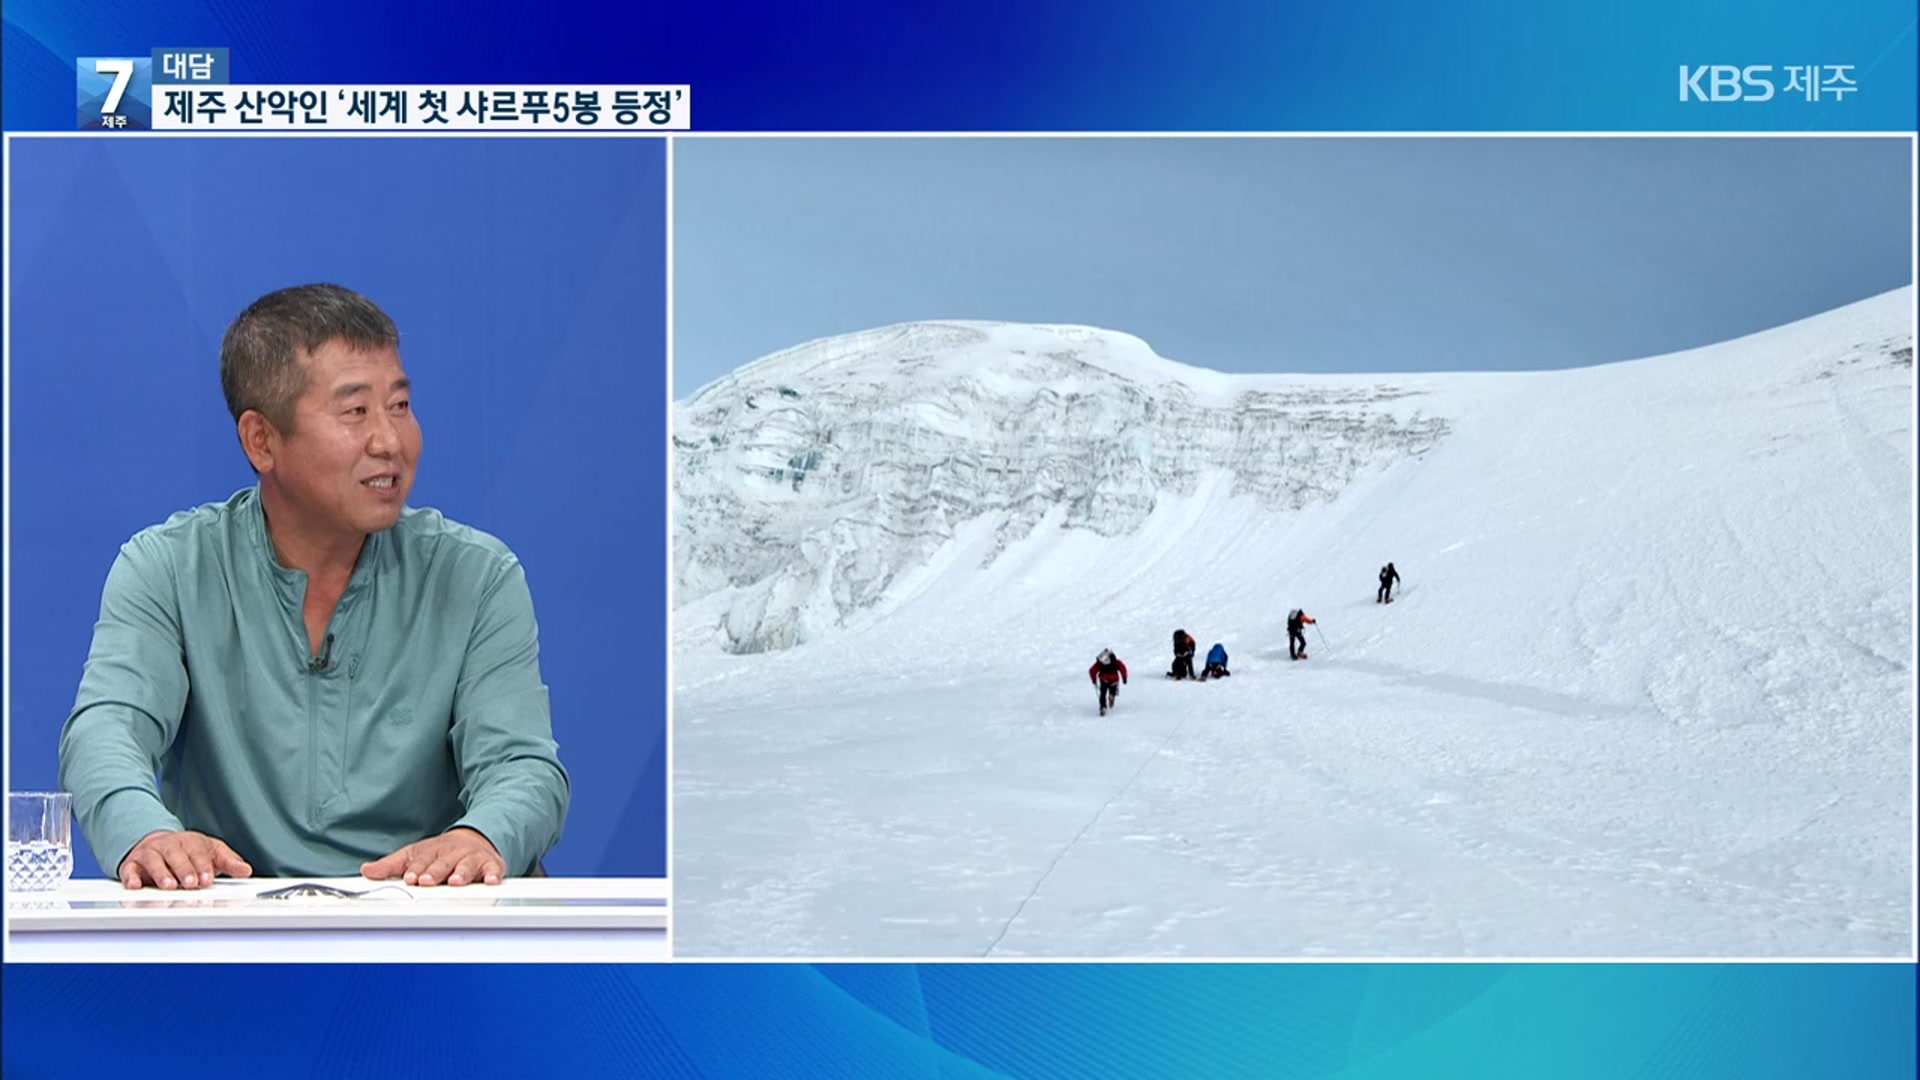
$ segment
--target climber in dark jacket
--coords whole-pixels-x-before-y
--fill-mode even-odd
[[[1197,646],[1195,640],[1182,629],[1176,629],[1173,636],[1174,662],[1168,677],[1179,679],[1194,679],[1193,659]]]
[[[1381,569],[1379,576],[1379,586],[1376,598],[1376,603],[1390,603],[1393,584],[1399,582],[1399,576],[1391,561]]]

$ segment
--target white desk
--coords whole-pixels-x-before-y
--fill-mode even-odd
[[[668,959],[668,882],[657,878],[515,878],[496,886],[408,887],[354,878],[220,880],[205,890],[128,890],[111,879],[71,881],[55,892],[7,895],[7,962],[306,961],[379,962],[644,962]],[[261,893],[306,881],[367,894],[356,898],[261,898]]]

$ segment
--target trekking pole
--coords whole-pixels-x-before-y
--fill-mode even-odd
[[[1319,625],[1315,622],[1316,634],[1322,638],[1323,646],[1326,646],[1326,640],[1323,633],[1320,629]]]

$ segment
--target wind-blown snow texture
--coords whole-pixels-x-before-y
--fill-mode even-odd
[[[1382,376],[1227,376],[1162,360],[1136,338],[1084,328],[975,323],[912,324],[812,343],[749,365],[675,407],[675,947],[681,955],[1134,956],[1893,956],[1913,950],[1914,397],[1911,287],[1770,332],[1687,353],[1567,372]],[[1231,651],[1233,677],[1206,685],[1165,681],[1175,626]],[[1133,668],[1114,714],[1099,718],[1085,667],[1109,645]],[[1306,663],[1286,660],[1284,619],[1294,605],[1319,618]],[[1395,604],[1374,604],[1375,571],[1391,558],[1406,578]]]

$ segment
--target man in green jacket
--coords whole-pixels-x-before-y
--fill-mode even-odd
[[[362,876],[421,885],[489,883],[531,871],[560,835],[571,792],[553,740],[531,597],[521,565],[500,540],[406,503],[422,444],[392,320],[367,298],[335,285],[308,285],[274,292],[256,301],[229,326],[221,350],[221,385],[258,484],[144,530],[124,544],[109,573],[76,702],[60,737],[60,777],[98,862],[129,888],[205,888],[217,876]]]

